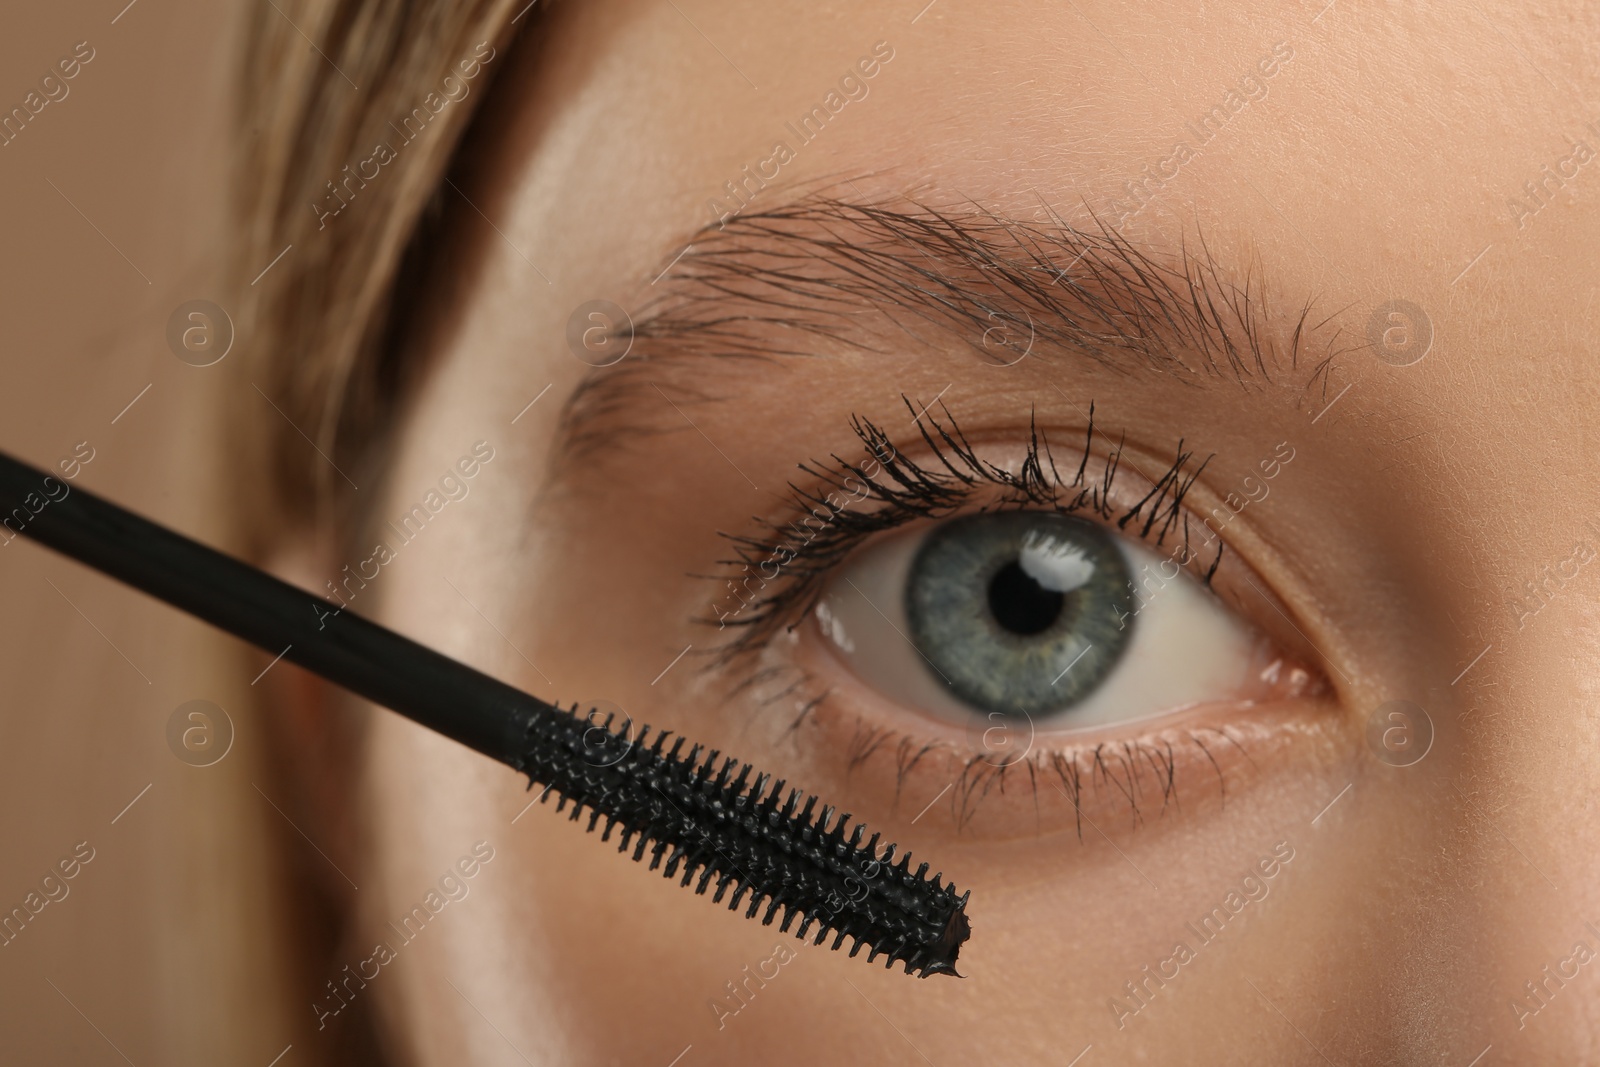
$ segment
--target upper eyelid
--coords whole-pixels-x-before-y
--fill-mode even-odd
[[[756,589],[749,589],[751,571],[775,560],[786,523],[763,520],[760,525],[772,536],[725,535],[736,547],[738,558],[720,561],[724,567],[743,568],[742,575],[716,574],[733,592],[699,621],[739,627],[713,660],[720,663],[764,642],[786,618],[804,618],[821,592],[821,578],[872,535],[923,519],[947,518],[969,504],[979,492],[998,486],[1002,504],[1048,506],[1070,513],[1092,512],[1104,522],[1126,528],[1136,517],[1145,517],[1136,536],[1146,542],[1162,520],[1154,545],[1162,546],[1169,534],[1179,531],[1187,554],[1189,527],[1181,502],[1205,464],[1178,444],[1175,458],[1135,504],[1122,509],[1113,505],[1113,492],[1120,467],[1121,445],[1108,457],[1101,479],[1091,482],[1088,471],[1095,432],[1092,402],[1080,456],[1065,478],[1047,436],[1031,425],[1027,456],[1016,473],[981,459],[948,410],[941,405],[948,428],[929,412],[924,417],[934,430],[917,420],[922,441],[938,460],[933,471],[900,455],[885,432],[868,420],[858,418],[852,423],[860,439],[874,455],[886,443],[898,462],[886,466],[887,482],[868,482],[880,491],[881,508],[859,513],[835,512],[822,547],[771,594],[747,601],[732,584],[741,579],[746,592],[757,594],[782,577],[785,562],[770,579],[763,571]],[[808,488],[792,487],[795,518],[808,513],[809,505],[825,502],[826,488],[863,473],[864,466],[833,456],[833,466],[802,465],[816,481]],[[914,494],[931,478],[953,480],[959,486],[933,484],[941,493],[937,507],[920,513],[899,498]],[[1221,541],[1202,581],[1209,583],[1223,558]],[[791,562],[811,543],[810,539],[791,554]],[[753,602],[756,611],[744,614]]]

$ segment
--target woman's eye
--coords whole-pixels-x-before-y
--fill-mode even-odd
[[[883,697],[958,725],[1001,716],[1027,719],[1040,728],[1062,730],[1136,720],[1200,704],[1253,698],[1279,679],[1265,641],[1176,563],[1086,520],[1053,512],[1009,511],[962,517],[873,545],[846,562],[822,593],[816,612],[819,633],[859,678]]]

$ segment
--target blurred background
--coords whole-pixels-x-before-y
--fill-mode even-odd
[[[9,1064],[304,1063],[294,1046],[312,1020],[305,1004],[287,1005],[268,976],[282,967],[290,919],[274,903],[275,855],[290,855],[298,833],[268,795],[262,738],[246,707],[255,659],[201,654],[218,637],[152,601],[18,539],[0,548],[0,915],[11,917],[0,942],[0,1059]],[[249,387],[222,362],[202,368],[177,356],[167,336],[175,309],[192,301],[226,302],[222,255],[230,148],[229,114],[237,6],[181,0],[90,0],[82,3],[15,5],[0,15],[0,112],[12,117],[0,148],[0,194],[4,199],[0,293],[5,349],[0,365],[0,448],[42,467],[93,453],[74,482],[202,539],[221,541],[216,509],[205,505],[229,463],[212,442],[220,391]],[[205,700],[228,713],[190,737],[194,752],[169,744],[168,722],[180,705]],[[59,873],[75,853],[93,855],[66,880]],[[58,62],[93,54],[66,80]]]

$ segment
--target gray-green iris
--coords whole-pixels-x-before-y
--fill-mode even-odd
[[[1033,716],[1066,710],[1096,691],[1115,666],[1132,635],[1134,619],[1129,567],[1110,534],[1095,523],[1053,513],[1012,511],[955,519],[933,530],[918,550],[905,588],[905,607],[913,641],[931,668],[958,698],[980,711]]]

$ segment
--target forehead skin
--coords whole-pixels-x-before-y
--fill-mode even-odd
[[[361,907],[374,928],[405,909],[472,840],[490,839],[498,858],[380,991],[389,1018],[421,1056],[550,1063],[682,1062],[1054,1062],[1131,1062],[1468,1062],[1489,1044],[1509,1062],[1573,1062],[1600,1036],[1600,972],[1554,983],[1531,1019],[1507,1006],[1600,922],[1595,815],[1595,577],[1585,572],[1531,618],[1507,606],[1592,533],[1596,411],[1600,162],[1576,163],[1573,140],[1598,148],[1600,13],[1552,3],[1465,7],[1125,3],[893,5],[607,1],[552,8],[537,61],[503,73],[500,114],[485,132],[426,339],[433,373],[406,421],[383,514],[398,514],[477,438],[497,447],[468,513],[407,553],[380,591],[383,621],[550,698],[614,697],[653,721],[710,731],[682,709],[706,692],[646,684],[695,633],[666,627],[705,599],[677,579],[720,558],[714,534],[772,503],[748,484],[779,487],[797,462],[850,446],[847,417],[940,393],[967,425],[1020,428],[1058,390],[1106,409],[1131,440],[1160,451],[1185,434],[1216,454],[1218,496],[1283,439],[1297,449],[1296,465],[1244,531],[1253,564],[1333,666],[1343,719],[1303,774],[1269,777],[1222,815],[1101,842],[926,847],[958,861],[977,903],[968,980],[916,982],[808,949],[721,1032],[704,1007],[781,939],[631,869],[544,808],[527,813],[513,775],[390,717],[376,717],[365,783],[374,847]],[[694,423],[730,463],[688,432],[560,476],[592,491],[542,498],[562,409],[587,372],[563,341],[572,309],[597,298],[640,309],[674,278],[651,284],[713,215],[706,204],[782,141],[797,149],[751,211],[822,189],[844,200],[973,205],[1037,224],[1119,217],[1148,164],[1163,184],[1123,232],[1153,250],[1204,236],[1214,260],[1287,312],[1314,300],[1322,354],[1342,349],[1331,391],[1312,381],[1313,360],[1259,388],[1161,386],[1119,378],[1064,356],[1001,378],[960,343],[941,341],[738,371],[682,367],[662,383],[729,398],[693,407]],[[1123,1030],[1106,1005],[1280,839],[1294,842],[1296,862],[1240,935],[1208,947]],[[1373,763],[1361,739],[1366,713],[1392,697],[1424,702],[1438,726],[1437,751],[1405,773]],[[1423,309],[1433,340],[1421,362],[1394,367],[1363,347],[1374,311],[1396,299]],[[787,130],[882,40],[894,55],[807,145]],[[1249,97],[1191,157],[1174,164],[1174,145],[1231,93]]]

